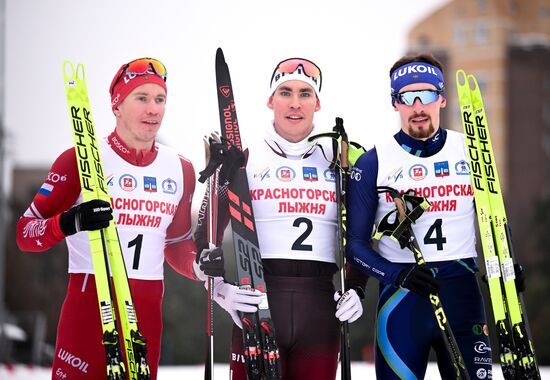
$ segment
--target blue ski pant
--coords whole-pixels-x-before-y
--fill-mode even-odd
[[[407,290],[388,285],[380,285],[376,325],[375,361],[377,378],[386,380],[397,379],[424,379],[431,348],[435,351],[438,367],[443,379],[456,379],[431,303],[427,297],[423,297]],[[442,286],[439,296],[471,379],[492,379],[491,353],[483,301],[475,273],[447,279],[440,279]]]

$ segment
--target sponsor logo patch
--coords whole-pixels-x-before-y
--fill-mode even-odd
[[[177,190],[177,185],[175,181],[169,178],[168,178],[164,180],[161,185],[162,186],[162,190],[164,193],[171,194],[175,194]]]
[[[336,180],[334,170],[330,169],[326,169],[323,174],[326,182],[335,182]]]
[[[292,181],[295,177],[296,175],[295,171],[291,168],[287,166],[283,166],[278,168],[276,172],[276,176],[279,180],[284,182],[288,182]]]
[[[119,185],[122,190],[130,192],[131,191],[135,190],[137,186],[137,182],[136,178],[129,174],[124,174],[120,177],[119,181]]]
[[[457,175],[468,175],[470,174],[469,163],[464,160],[459,160],[455,165],[455,171]]]
[[[143,176],[144,182],[144,191],[154,193],[152,192],[157,192],[157,186],[156,177]]]
[[[417,164],[412,166],[409,170],[409,174],[410,178],[416,181],[419,181],[425,179],[428,174],[428,170],[425,166],[420,164]]]
[[[438,177],[444,177],[449,176],[449,166],[448,161],[443,161],[441,162],[435,162],[434,164],[435,176]]]
[[[259,177],[260,181],[262,181],[267,178],[270,178],[270,169],[269,167],[265,167],[261,172],[254,174],[254,178],[257,179],[258,179]]]
[[[481,341],[477,341],[474,346],[474,350],[478,353],[483,354],[491,351],[491,349],[485,342]]]
[[[398,167],[400,168],[395,169],[387,178],[388,181],[393,181],[395,184],[399,179],[403,178],[403,167]]]
[[[303,174],[303,178],[305,181],[312,182],[318,181],[317,167],[304,167],[302,168]]]

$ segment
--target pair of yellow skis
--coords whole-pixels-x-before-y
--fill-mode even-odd
[[[478,222],[483,250],[489,288],[499,347],[499,358],[505,379],[541,379],[529,330],[523,302],[517,291],[515,283],[514,259],[509,228],[492,147],[487,121],[480,89],[476,79],[472,74],[467,75],[464,70],[457,70],[456,79],[461,115],[470,167],[470,174],[474,193]]]
[[[98,298],[103,336],[103,343],[106,354],[106,373],[109,380],[141,379],[149,379],[150,375],[146,357],[146,343],[138,329],[137,320],[128,281],[127,274],[114,219],[107,228],[96,231],[88,231]],[[98,139],[95,132],[85,78],[84,66],[80,63],[76,67],[67,60],[63,65],[64,81],[74,142],[81,187],[84,202],[95,199],[99,199],[110,202],[98,145]],[[118,331],[113,294],[116,294],[117,306],[120,318],[121,337]],[[121,347],[121,338],[125,353],[126,365],[123,359]],[[113,291],[110,279],[110,272],[112,276]]]

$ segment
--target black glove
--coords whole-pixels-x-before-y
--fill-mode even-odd
[[[415,265],[410,268],[401,271],[398,276],[397,282],[400,287],[408,289],[420,295],[425,296],[437,293],[441,286],[439,282],[434,277],[430,267],[425,264],[420,265]]]
[[[221,143],[212,138],[209,138],[210,154],[208,164],[204,170],[200,172],[199,182],[204,183],[205,180],[213,174],[217,167],[221,165],[219,177],[219,182],[223,185],[232,181],[237,170],[244,165],[245,159],[244,153],[231,143],[228,148],[228,140],[224,138],[221,138]]]
[[[193,265],[195,274],[200,280],[205,281],[207,280],[207,276],[216,277],[223,277],[225,273],[224,264],[223,250],[219,247],[215,247],[211,249],[203,249],[201,253],[196,255],[195,264]]]
[[[225,153],[223,160],[222,166],[220,170],[220,184],[231,183],[237,171],[240,167],[244,166],[245,161],[245,157],[244,153],[235,146],[231,144],[231,146]]]
[[[517,263],[515,265],[514,263],[515,281],[515,285],[518,292],[523,292],[526,288],[526,276],[525,271],[522,265]]]
[[[105,228],[109,225],[109,221],[113,219],[113,212],[109,202],[97,199],[95,199],[78,205],[61,214],[59,221],[60,227],[65,236],[69,236],[81,231],[90,231]]]

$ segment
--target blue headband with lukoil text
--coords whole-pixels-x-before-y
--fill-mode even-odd
[[[434,85],[436,89],[442,91],[441,94],[445,99],[446,96],[444,91],[445,87],[443,75],[440,69],[426,62],[411,62],[396,69],[391,75],[391,85],[392,105],[394,102],[394,95],[398,93],[405,86],[416,83],[428,83]]]

